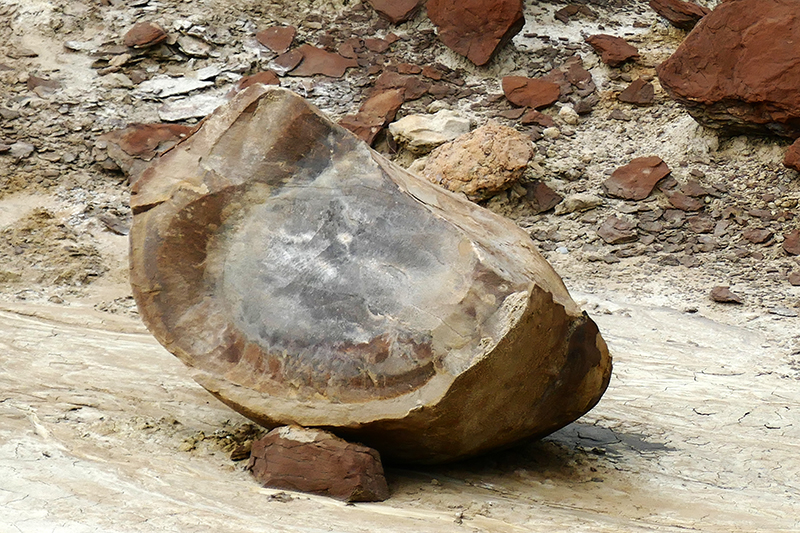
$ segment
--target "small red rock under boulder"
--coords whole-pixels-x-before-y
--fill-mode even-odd
[[[783,163],[785,167],[800,171],[800,140],[797,140],[791,145],[787,151]]]
[[[426,7],[429,19],[437,26],[439,39],[452,50],[466,57],[476,65],[481,66],[489,62],[493,55],[522,29],[525,23],[522,0],[428,0]]]
[[[649,196],[657,183],[672,172],[661,158],[656,156],[636,158],[629,163],[615,170],[609,178],[603,182],[602,186],[608,195],[629,200],[642,200]]]
[[[348,442],[322,430],[304,428],[297,426],[282,426],[271,431],[264,437],[254,442],[247,468],[260,483],[267,487],[322,495],[350,502],[382,501],[390,497],[379,453],[375,450],[362,445]]]
[[[629,60],[635,60],[639,58],[639,54],[638,49],[628,43],[622,38],[604,34],[598,34],[586,38],[586,42],[601,56],[601,60],[610,66],[615,67],[619,66]]]

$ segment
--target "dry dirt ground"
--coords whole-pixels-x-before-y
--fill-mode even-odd
[[[632,77],[649,76],[685,35],[667,26],[642,1],[588,1],[596,15],[562,23],[552,16],[565,2],[526,2],[527,26],[488,67],[477,69],[432,39],[432,27],[423,16],[392,28],[352,1],[161,0],[0,0],[0,144],[18,146],[0,157],[0,532],[301,531],[718,531],[800,531],[800,290],[786,280],[800,265],[781,249],[781,235],[799,227],[800,177],[780,164],[786,141],[740,137],[725,139],[701,128],[656,85],[656,105],[637,109],[614,98]],[[266,67],[273,57],[255,43],[254,32],[279,22],[298,26],[298,43],[397,34],[402,39],[375,61],[439,64],[452,87],[444,103],[481,124],[508,109],[498,82],[506,74],[541,75],[578,52],[593,75],[602,100],[576,126],[559,122],[560,138],[536,140],[537,156],[526,179],[542,179],[562,195],[585,192],[601,196],[603,204],[586,213],[534,214],[519,195],[504,192],[486,204],[526,228],[600,327],[615,356],[615,375],[601,403],[581,420],[546,439],[464,463],[427,469],[387,469],[392,496],[386,503],[347,505],[326,499],[259,488],[230,454],[259,431],[188,379],[180,363],[153,340],[139,322],[127,283],[128,194],[125,176],[114,169],[97,143],[98,135],[131,122],[157,122],[163,100],[137,90],[136,76],[182,76],[212,64],[224,67],[209,91],[225,92],[237,77]],[[611,214],[634,219],[666,207],[661,192],[638,204],[602,197],[600,184],[611,171],[636,156],[662,156],[680,184],[693,177],[709,190],[704,212],[724,227],[710,240],[678,221],[634,243],[610,246],[596,236],[597,227]],[[102,76],[103,50],[119,43],[123,32],[138,20],[156,20],[170,31],[203,35],[213,46],[210,58],[148,57]],[[335,117],[354,112],[374,77],[353,68],[343,79],[283,78],[283,82]],[[619,71],[605,67],[583,42],[583,36],[598,31],[624,36],[641,49],[642,60]],[[728,285],[745,300],[743,305],[715,304],[707,296],[714,285]],[[743,229],[764,226],[776,235],[762,245],[743,240]],[[432,97],[405,104],[401,114],[424,112]],[[36,78],[58,81],[58,87],[37,86]],[[608,118],[617,109],[631,120]]]

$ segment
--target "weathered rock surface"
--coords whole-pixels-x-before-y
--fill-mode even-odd
[[[291,91],[258,84],[238,93],[231,102],[207,118],[190,138],[161,156],[142,176],[132,189],[131,276],[133,291],[144,322],[161,343],[191,368],[193,377],[219,399],[265,427],[295,424],[307,427],[325,427],[379,450],[385,460],[435,463],[470,456],[529,437],[545,435],[578,418],[598,401],[610,379],[611,359],[596,326],[572,300],[559,277],[533,247],[528,234],[509,221],[403,170],[373,151]]]
[[[635,80],[625,89],[618,95],[618,99],[623,102],[643,106],[653,104],[655,91],[653,85],[647,81],[641,78]]]
[[[513,38],[525,25],[522,0],[428,0],[426,5],[428,17],[438,28],[439,39],[452,50],[466,57],[475,64],[479,66],[485,65],[499,49]]]
[[[180,141],[188,137],[194,131],[193,127],[174,124],[132,124],[125,128],[109,132],[100,136],[98,140],[101,145],[106,148],[108,155],[128,177],[130,183],[134,183],[156,155],[170,148]]]
[[[370,5],[380,14],[386,18],[391,22],[395,24],[411,19],[418,11],[424,0],[367,0]]]
[[[523,107],[530,107],[534,109],[540,109],[551,105],[557,101],[562,93],[559,85],[553,82],[536,78],[529,78],[518,76],[507,76],[502,79],[502,86],[505,96],[512,104]]]
[[[800,140],[797,140],[788,148],[784,158],[783,164],[787,167],[795,170],[800,171]]]
[[[800,42],[800,14],[796,2],[789,0],[732,0],[720,4],[690,33],[671,57],[656,68],[662,86],[672,98],[684,104],[691,115],[703,125],[731,134],[745,133],[772,134],[794,138],[800,136],[800,92],[795,89],[800,85],[800,70],[795,43]]]
[[[600,55],[603,62],[613,67],[617,67],[630,60],[634,60],[639,58],[639,54],[638,49],[628,43],[622,38],[605,34],[599,34],[586,37],[586,42]]]
[[[615,170],[609,178],[602,183],[604,190],[611,196],[633,200],[642,200],[648,197],[659,181],[670,174],[670,169],[662,159],[656,156],[635,158],[629,163]]]
[[[313,46],[309,44],[304,44],[295,50],[302,54],[302,59],[297,66],[288,73],[293,76],[304,76],[323,75],[337,78],[343,76],[347,68],[358,67],[356,59],[346,58],[336,53],[330,52]]]
[[[454,192],[464,193],[470,200],[477,201],[486,199],[509,187],[519,180],[533,154],[533,145],[529,138],[512,128],[491,121],[485,125],[435,149],[430,155],[423,170],[422,175],[432,182]]]
[[[260,483],[267,487],[318,494],[350,502],[382,501],[390,497],[379,453],[374,449],[345,441],[328,432],[316,429],[308,429],[296,426],[282,426],[271,431],[265,436],[253,442],[250,458],[247,468]]]
[[[660,15],[669,21],[675,27],[685,30],[691,30],[702,18],[710,13],[709,9],[698,5],[694,3],[680,0],[649,0],[650,7]]]
[[[256,38],[259,43],[278,54],[286,53],[290,48],[296,34],[296,29],[292,26],[274,26],[257,33]]]
[[[371,145],[378,134],[385,126],[394,120],[397,113],[404,102],[404,89],[389,89],[375,93],[365,101],[357,114],[343,117],[339,124],[352,132],[366,143]]]
[[[410,151],[417,154],[424,154],[443,144],[469,132],[471,122],[451,110],[443,109],[432,115],[409,115],[389,125],[389,130],[395,141]]]
[[[728,286],[716,286],[710,291],[710,300],[720,303],[734,303],[739,304],[743,303],[743,299],[738,295],[732,292]]]
[[[800,255],[800,230],[794,230],[784,235],[784,241],[782,247],[785,252],[790,255],[796,256]]]
[[[639,239],[635,224],[627,220],[615,216],[611,216],[597,229],[597,234],[602,240],[608,244],[620,244],[634,242]]]

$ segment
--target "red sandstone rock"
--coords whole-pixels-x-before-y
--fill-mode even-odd
[[[107,144],[107,151],[110,158],[127,174],[130,183],[135,183],[141,173],[156,156],[193,134],[194,128],[175,124],[136,124],[130,125],[123,129],[111,131],[100,136],[98,140]]]
[[[526,184],[526,193],[525,197],[531,205],[535,215],[551,210],[562,201],[563,197],[557,193],[543,182],[537,180]]]
[[[389,89],[373,93],[364,103],[357,114],[344,117],[339,124],[352,132],[366,143],[371,145],[377,135],[386,125],[394,120],[397,112],[404,102],[404,89]]]
[[[698,5],[694,3],[680,0],[649,0],[650,7],[676,27],[687,31],[692,29],[702,18],[710,13],[709,9]]]
[[[769,229],[763,228],[754,228],[743,231],[742,235],[744,239],[754,244],[762,244],[772,238],[773,234]]]
[[[620,244],[638,241],[638,235],[635,224],[626,220],[611,215],[597,230],[597,234],[602,240],[608,244]]]
[[[598,34],[586,38],[586,42],[591,45],[596,52],[601,56],[601,60],[610,66],[615,67],[619,66],[629,60],[635,60],[639,58],[638,49],[628,43],[622,38],[604,34]]]
[[[743,303],[742,297],[732,292],[728,286],[716,286],[711,290],[710,295],[711,300],[720,303],[734,303],[739,304]]]
[[[367,0],[370,5],[380,14],[386,18],[391,22],[395,24],[411,19],[416,13],[421,5],[423,4],[424,0]]]
[[[651,105],[654,101],[654,86],[640,77],[634,81],[624,90],[618,95],[618,99],[623,102],[642,106]]]
[[[133,26],[124,36],[123,41],[126,46],[134,48],[143,48],[152,46],[165,42],[168,36],[166,32],[161,26],[154,22],[142,22]]]
[[[685,105],[690,114],[703,125],[732,134],[746,133],[773,134],[794,138],[800,135],[800,64],[797,60],[797,44],[800,40],[800,11],[795,0],[735,0],[721,3],[695,27],[669,59],[656,68],[662,86],[671,97]]]
[[[234,88],[234,93],[243,90],[252,85],[259,83],[266,85],[280,85],[280,79],[275,72],[268,70],[241,78],[236,84]]]
[[[530,107],[536,109],[547,107],[558,101],[561,93],[560,88],[558,84],[540,79],[522,77],[518,76],[507,76],[502,79],[502,86],[505,96],[512,104],[523,107]]]
[[[524,25],[523,4],[521,0],[428,0],[426,7],[429,19],[437,26],[439,39],[452,50],[466,57],[479,66],[485,65],[499,49],[521,30]]]
[[[288,51],[296,34],[296,29],[292,26],[275,26],[264,30],[256,34],[256,38],[258,42],[272,51],[278,54],[282,54]]]
[[[284,426],[272,430],[266,436],[253,442],[250,459],[247,468],[260,483],[267,487],[323,495],[349,502],[361,502],[382,501],[390,497],[379,453],[375,450],[362,445],[350,443],[325,431],[294,426]]]
[[[785,167],[800,171],[800,140],[797,140],[789,147],[787,151],[783,163]]]
[[[404,75],[391,71],[386,70],[375,80],[373,92],[380,92],[389,89],[403,89],[403,98],[407,101],[418,99],[429,91],[431,84],[422,80],[418,76]]]
[[[557,126],[553,118],[534,109],[531,109],[524,114],[519,120],[520,124],[526,125],[535,124],[545,128]]]
[[[297,49],[295,49],[280,55],[273,61],[281,74],[281,75],[294,69],[303,61],[304,56],[302,52]]]
[[[783,249],[787,254],[795,256],[800,255],[800,230],[795,230],[784,235],[784,241],[782,245]]]
[[[303,55],[302,61],[293,69],[288,73],[292,76],[304,76],[323,75],[337,78],[343,76],[347,68],[354,67],[358,67],[356,59],[346,58],[336,53],[326,51],[308,44],[304,44],[296,49]]]
[[[800,286],[800,271],[793,271],[788,275],[788,279],[789,283],[793,286]]]
[[[633,200],[641,200],[649,196],[657,183],[672,172],[663,160],[656,156],[651,156],[634,159],[626,165],[615,170],[610,177],[601,184],[604,189],[609,196]]]
[[[700,200],[691,197],[679,191],[675,191],[667,193],[667,198],[670,204],[677,209],[684,211],[699,211],[703,209],[704,203]]]

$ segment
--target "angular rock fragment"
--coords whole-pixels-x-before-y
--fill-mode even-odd
[[[524,125],[535,124],[547,128],[554,127],[556,124],[553,118],[534,109],[531,109],[521,116],[519,122]]]
[[[773,233],[769,229],[763,228],[754,228],[743,231],[742,235],[744,239],[754,244],[762,244],[764,243],[773,237]]]
[[[653,105],[654,99],[654,88],[652,84],[641,78],[635,80],[625,89],[618,95],[618,99],[623,102],[641,106]]]
[[[270,70],[266,70],[252,75],[241,78],[234,86],[233,93],[238,92],[258,83],[266,85],[280,85],[280,79],[276,73]]]
[[[385,126],[394,120],[397,113],[404,102],[404,89],[389,89],[380,92],[374,93],[363,104],[356,115],[346,116],[340,120],[339,124],[349,130],[366,143],[371,145],[378,134]]]
[[[793,286],[800,286],[800,271],[793,271],[788,275],[788,279],[789,283]]]
[[[380,74],[374,83],[373,93],[380,92],[390,89],[403,89],[403,97],[405,101],[409,101],[418,99],[428,92],[431,87],[430,83],[424,81],[417,76],[401,74],[397,72],[387,70]]]
[[[603,189],[611,196],[632,200],[642,200],[648,197],[658,182],[671,173],[670,169],[662,159],[656,156],[648,156],[634,159],[626,165],[615,170],[609,178],[602,183]]]
[[[173,124],[144,124],[134,123],[123,129],[111,131],[100,136],[97,140],[105,143],[108,154],[128,177],[130,183],[134,183],[153,158],[191,135],[195,128]]]
[[[656,68],[662,86],[671,97],[684,105],[695,120],[706,126],[730,135],[743,133],[770,134],[795,138],[800,136],[800,70],[795,43],[800,42],[800,10],[795,2],[788,0],[735,0],[721,3],[690,33],[670,58]]]
[[[370,502],[387,500],[389,493],[379,453],[375,450],[362,445],[350,443],[328,432],[316,429],[307,429],[296,426],[283,426],[270,431],[266,436],[253,442],[251,453],[247,468],[260,483],[267,487],[323,495],[349,502]]]
[[[168,35],[164,29],[157,23],[148,21],[139,23],[133,26],[125,35],[123,39],[124,45],[133,48],[145,48],[159,44],[167,40]]]
[[[784,235],[784,240],[782,245],[783,249],[787,254],[795,256],[800,255],[800,230],[795,230]]]
[[[323,75],[336,78],[343,76],[347,68],[358,67],[356,59],[346,58],[338,54],[326,51],[308,44],[298,47],[296,51],[302,54],[302,59],[298,65],[288,73],[292,76],[304,76]]]
[[[265,47],[278,54],[286,53],[290,48],[296,34],[296,29],[292,26],[275,26],[261,31],[256,34],[256,40]]]
[[[304,58],[303,53],[296,49],[282,54],[275,58],[270,64],[270,69],[282,76],[297,67]]]
[[[375,152],[296,95],[284,89],[255,85],[237,94],[230,103],[206,119],[189,139],[159,157],[132,188],[131,270],[132,288],[144,322],[160,342],[189,366],[195,379],[222,401],[267,428],[290,424],[334,429],[339,436],[360,441],[394,461],[435,463],[470,456],[533,436],[543,436],[571,422],[596,404],[609,382],[612,361],[596,326],[573,302],[557,274],[534,249],[528,235],[515,224],[401,169]]]
[[[457,53],[466,57],[475,64],[479,66],[487,64],[496,52],[516,35],[525,25],[522,0],[428,0],[426,5],[428,17],[437,26],[439,39],[447,46]]]
[[[661,16],[668,20],[674,26],[680,29],[687,30],[691,30],[702,18],[710,13],[709,9],[698,5],[694,3],[681,0],[649,0],[649,6]]]
[[[678,191],[667,192],[667,198],[670,204],[677,209],[684,211],[699,211],[703,209],[704,205],[703,201],[697,199]]]
[[[485,125],[435,149],[430,155],[421,174],[430,181],[451,191],[465,194],[470,200],[477,201],[484,200],[508,188],[519,180],[533,154],[533,145],[529,138],[512,128],[491,121]]]
[[[715,286],[710,293],[710,297],[712,301],[720,303],[731,303],[742,304],[743,300],[740,296],[732,292],[728,286]]]
[[[415,154],[426,154],[435,148],[470,131],[470,124],[469,120],[452,111],[444,109],[439,111],[432,115],[409,115],[389,125],[389,131],[396,142]]]
[[[396,24],[409,20],[415,15],[425,0],[367,0],[368,3],[381,15],[388,19],[391,23]]]
[[[620,244],[634,242],[638,240],[638,233],[634,224],[624,219],[619,218],[615,216],[611,216],[597,229],[597,234],[602,240],[608,244]]]
[[[526,193],[525,197],[530,203],[535,214],[543,213],[557,206],[564,198],[543,182],[537,180],[530,183],[526,184]]]
[[[595,208],[603,204],[603,199],[589,193],[578,193],[567,196],[561,203],[557,205],[555,212],[556,215],[563,215],[575,212],[584,212]]]
[[[635,60],[639,58],[639,53],[637,49],[622,38],[604,34],[598,34],[586,38],[586,42],[600,55],[603,62],[613,67],[617,67],[630,60]]]
[[[795,170],[800,171],[800,140],[797,140],[788,148],[784,158],[783,164],[787,167]]]
[[[507,76],[502,79],[502,86],[505,96],[512,104],[523,107],[529,107],[535,109],[539,109],[550,106],[558,100],[561,94],[560,86],[555,83],[541,79],[521,77],[519,76]]]

